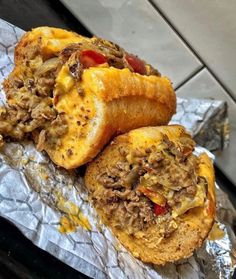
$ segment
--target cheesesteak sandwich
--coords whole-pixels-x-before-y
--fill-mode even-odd
[[[76,168],[94,158],[108,141],[116,134],[123,133],[138,127],[164,125],[168,123],[176,109],[176,98],[170,81],[165,77],[161,77],[158,71],[137,57],[128,53],[117,45],[105,40],[95,37],[89,39],[75,33],[56,28],[40,27],[26,33],[17,46],[15,52],[15,68],[4,83],[7,100],[7,107],[0,110],[0,134],[6,138],[21,139],[27,136],[33,138],[39,150],[45,150],[56,164],[67,169]]]
[[[210,158],[204,153],[199,156],[194,155],[194,142],[182,126],[175,125],[171,126],[147,127],[133,130],[126,134],[118,136],[86,169],[85,182],[92,200],[103,222],[109,227],[124,246],[136,257],[145,262],[163,265],[168,262],[172,262],[190,256],[196,248],[200,247],[214,224],[215,209],[214,171]]]

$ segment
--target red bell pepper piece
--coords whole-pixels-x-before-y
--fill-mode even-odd
[[[166,206],[161,206],[157,204],[154,204],[154,214],[157,216],[164,215],[168,211]]]
[[[80,54],[80,62],[83,66],[85,68],[93,67],[99,65],[99,64],[103,64],[107,62],[107,57],[102,54],[92,50],[83,50]]]
[[[146,70],[145,63],[136,56],[132,54],[128,54],[128,52],[125,56],[125,58],[126,60],[133,69],[133,71],[142,75],[146,74]]]

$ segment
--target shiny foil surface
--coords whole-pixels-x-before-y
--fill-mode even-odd
[[[82,172],[78,170],[70,172],[57,167],[51,162],[46,154],[37,151],[32,142],[11,143],[4,144],[0,154],[0,215],[10,221],[21,230],[23,234],[35,244],[75,269],[93,278],[172,278],[230,278],[236,263],[236,239],[233,230],[233,225],[236,219],[236,211],[225,193],[216,186],[217,198],[217,221],[223,235],[217,240],[206,240],[202,248],[198,249],[192,257],[173,264],[168,264],[163,267],[145,264],[135,258],[124,248],[119,243],[108,228],[101,224],[94,208],[90,205],[84,185]],[[227,106],[223,101],[205,100],[188,100],[178,99],[178,112],[173,119],[173,122],[182,124],[192,133],[196,141],[210,150],[222,149],[228,142]],[[16,27],[0,19],[0,83],[9,73],[13,67],[13,53],[15,45],[24,32]],[[79,224],[74,228],[70,228],[70,232],[61,233],[63,221],[68,220],[75,217]],[[4,93],[2,89],[1,94],[1,102],[4,103]],[[199,147],[196,151],[200,153],[206,150]]]

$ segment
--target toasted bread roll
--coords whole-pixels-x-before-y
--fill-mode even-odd
[[[204,153],[198,157],[193,155],[194,143],[183,127],[177,126],[146,127],[134,130],[126,134],[117,137],[87,168],[85,178],[85,183],[89,191],[90,196],[103,222],[109,227],[124,246],[136,257],[145,262],[163,265],[168,262],[173,262],[190,256],[196,248],[200,247],[214,224],[215,209],[214,171],[210,158]]]
[[[175,110],[175,95],[170,82],[167,78],[154,76],[143,76],[137,73],[133,73],[128,69],[123,69],[96,67],[92,67],[84,71],[80,81],[76,81],[69,73],[69,65],[72,62],[69,60],[62,68],[57,77],[54,95],[54,106],[58,113],[64,115],[65,119],[68,124],[68,132],[60,138],[60,144],[45,144],[45,149],[51,158],[55,163],[68,169],[75,168],[89,161],[94,158],[108,141],[117,133],[123,133],[134,128],[151,125],[162,125],[168,123]]]
[[[24,35],[15,50],[15,59],[16,67],[3,84],[7,96],[8,108],[0,112],[0,134],[17,139],[21,139],[28,135],[32,136],[36,143],[39,150],[45,150],[56,164],[67,169],[76,168],[94,158],[103,147],[114,135],[125,132],[138,127],[153,125],[166,125],[175,112],[176,104],[176,98],[170,81],[166,77],[161,77],[157,70],[135,56],[126,52],[118,46],[108,41],[95,37],[88,39],[74,33],[59,29],[46,27],[39,27]]]
[[[83,40],[88,39],[74,32],[71,32],[63,29],[44,26],[45,27],[40,27],[36,28],[31,31],[25,33],[15,48],[14,57],[14,61],[15,65],[20,65],[25,62],[36,58],[36,57],[40,57],[44,61],[52,57],[58,56],[60,52],[67,46],[74,43],[79,43]]]
[[[58,28],[44,27],[39,27],[25,33],[15,48],[14,57],[15,67],[3,84],[7,99],[8,108],[1,108],[0,115],[0,132],[4,137],[8,136],[15,139],[21,139],[30,133],[36,133],[36,138],[41,129],[46,129],[57,117],[57,113],[53,107],[52,99],[56,75],[63,63],[62,59],[58,57],[63,49],[69,45],[87,40],[88,39],[75,33]],[[62,121],[57,120],[61,126],[65,126]]]

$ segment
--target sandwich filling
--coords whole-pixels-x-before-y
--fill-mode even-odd
[[[192,153],[194,149],[194,141],[189,137],[181,137],[177,143],[170,141],[168,137],[163,135],[163,139],[159,144],[144,148],[134,149],[130,152],[126,147],[119,148],[120,157],[119,161],[114,165],[107,167],[105,171],[98,176],[98,182],[104,187],[100,187],[93,195],[95,206],[101,209],[106,208],[104,212],[109,220],[113,222],[114,226],[121,230],[125,230],[130,234],[135,234],[138,232],[147,230],[150,226],[159,225],[162,237],[169,237],[177,228],[182,215],[186,214],[190,209],[204,205],[207,193],[207,182],[205,178],[198,175],[198,158]]]
[[[40,42],[28,50],[26,59],[21,64],[17,66],[9,77],[4,83],[4,87],[6,94],[7,106],[0,108],[0,127],[1,143],[3,143],[2,136],[17,139],[21,139],[28,135],[32,137],[38,144],[38,150],[44,149],[44,142],[51,145],[60,143],[58,139],[68,132],[68,124],[63,113],[58,113],[54,105],[57,101],[54,95],[55,84],[57,76],[62,67],[69,59],[73,55],[73,59],[70,59],[68,74],[78,82],[78,93],[83,97],[84,91],[79,85],[84,69],[92,67],[114,67],[120,69],[127,68],[131,71],[144,75],[160,75],[157,71],[136,56],[129,54],[117,45],[105,40],[94,37],[90,40],[86,39],[80,43],[75,43],[70,45],[63,49],[60,53],[56,53],[48,59],[44,61],[41,53]]]

